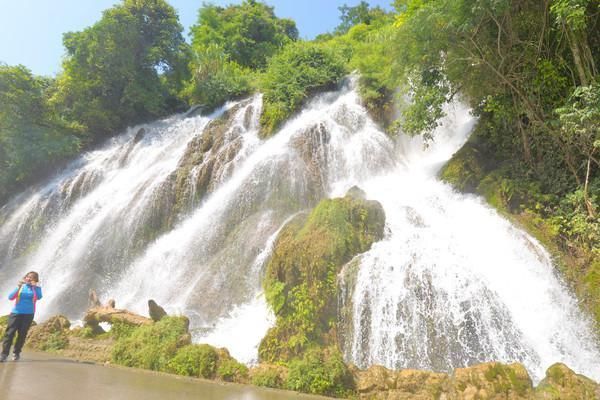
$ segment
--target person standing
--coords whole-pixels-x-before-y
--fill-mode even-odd
[[[39,278],[39,273],[32,271],[25,275],[23,279],[18,282],[18,286],[8,296],[9,300],[15,300],[15,305],[8,319],[8,323],[2,343],[2,351],[0,355],[0,362],[5,362],[8,356],[16,333],[17,337],[14,347],[12,361],[19,361],[21,351],[26,339],[27,333],[32,323],[35,313],[36,301],[42,299],[42,291],[40,286],[38,286]]]

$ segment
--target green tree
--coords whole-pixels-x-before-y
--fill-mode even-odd
[[[51,102],[69,119],[78,123],[96,136],[111,134],[127,125],[166,114],[176,102],[172,99],[175,84],[171,83],[171,79],[181,78],[180,68],[185,66],[184,60],[186,53],[185,43],[181,34],[182,28],[174,9],[163,0],[125,0],[120,4],[105,11],[100,21],[80,32],[72,32],[64,35],[64,43],[67,53],[63,66],[64,72],[58,77],[58,89]]]
[[[182,92],[182,96],[187,99],[189,103],[203,105],[206,110],[210,110],[223,103],[228,100],[247,94],[250,90],[251,86],[251,71],[230,60],[220,47],[216,45],[212,45],[194,52],[190,67],[191,79]]]
[[[578,153],[586,159],[585,176],[583,186],[583,195],[589,217],[594,218],[596,213],[595,207],[589,196],[588,191],[593,166],[598,170],[600,163],[596,155],[600,150],[600,83],[597,83],[593,86],[583,86],[576,89],[565,106],[557,109],[561,126],[560,133],[560,140],[564,141],[566,146],[572,148],[574,152]]]
[[[362,0],[357,6],[351,7],[345,4],[337,8],[340,12],[340,24],[333,30],[337,34],[344,34],[352,27],[359,24],[364,24],[369,25],[373,21],[381,18],[387,14],[381,7],[375,7],[371,8],[368,2]]]
[[[52,88],[53,80],[33,76],[29,70],[23,66],[9,66],[0,64],[0,204],[18,189],[34,180],[36,174],[41,174],[51,166],[60,162],[76,153],[80,146],[80,140],[75,131],[61,121],[47,105],[47,97]]]
[[[335,49],[318,44],[298,42],[289,45],[280,53],[270,59],[269,63],[261,82],[261,89],[264,95],[263,99],[264,103],[262,115],[260,120],[264,135],[268,136],[275,132],[282,122],[295,112],[308,96],[318,91],[334,87],[341,79],[346,72],[344,59]]]
[[[439,1],[417,0],[397,0],[395,4],[400,12],[396,22],[402,44],[399,48],[398,59],[404,70],[403,75],[411,78],[412,104],[405,109],[404,125],[408,130],[431,132],[440,116],[442,104],[459,90],[477,111],[500,117],[495,126],[503,124],[519,135],[517,140],[521,148],[522,159],[542,174],[547,166],[536,161],[547,159],[546,154],[558,161],[553,169],[566,167],[577,181],[579,161],[557,138],[554,112],[578,83],[572,78],[578,62],[563,39],[562,28],[555,28],[553,14],[568,21],[579,34],[598,28],[593,21],[598,13],[598,3],[583,1],[587,6],[575,8],[577,12],[557,11],[557,5],[570,2],[566,0],[545,1],[477,0]],[[590,54],[587,75],[594,74],[593,49],[587,44],[578,46]],[[427,121],[426,114],[436,116]],[[569,14],[578,18],[569,20]]]
[[[298,31],[293,20],[276,18],[273,8],[263,3],[252,0],[246,0],[238,5],[232,5],[225,8],[217,6],[206,4],[200,9],[197,24],[191,27],[193,51],[201,53],[211,46],[219,46],[227,58],[243,67],[255,69],[265,68],[268,59],[288,43],[298,38]]]

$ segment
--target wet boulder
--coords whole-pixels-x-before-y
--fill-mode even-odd
[[[153,300],[151,298],[148,302],[149,314],[151,319],[156,322],[158,321],[167,315],[166,311]]]

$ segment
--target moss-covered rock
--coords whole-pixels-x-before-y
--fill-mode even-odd
[[[51,352],[61,350],[67,347],[69,343],[69,333],[70,323],[68,319],[60,314],[56,316],[52,317],[44,323],[32,326],[28,333],[27,342],[28,347],[43,351],[49,351]]]
[[[259,348],[259,356],[263,362],[288,361],[300,355],[313,346],[325,346],[337,343],[335,324],[337,317],[337,276],[342,266],[357,254],[367,251],[373,242],[382,238],[384,229],[385,217],[383,209],[379,203],[350,196],[321,201],[309,215],[299,216],[293,220],[282,230],[275,244],[272,257],[267,266],[263,284],[267,299],[277,317],[276,326],[268,331]]]
[[[377,399],[439,399],[442,394],[448,395],[450,392],[450,378],[447,374],[434,372],[408,369],[397,371],[393,371],[381,366],[371,366],[366,371],[356,370],[353,372],[356,385],[356,389],[360,398]]]
[[[473,144],[468,143],[462,147],[440,171],[440,178],[447,182],[460,191],[473,193],[484,176],[483,162],[481,159],[481,153]]]
[[[361,399],[398,399],[437,400],[441,399],[452,400],[514,399],[533,399],[534,393],[531,381],[527,372],[521,364],[503,364],[491,362],[454,370],[452,375],[427,371],[407,369],[396,371],[389,370],[381,366],[373,366],[364,371],[357,370],[353,371],[355,379],[357,395]]]
[[[442,399],[451,400],[509,400],[600,399],[600,386],[593,381],[581,375],[576,374],[563,364],[555,364],[547,370],[545,379],[535,389],[524,366],[518,363],[506,364],[489,362],[465,368],[457,368],[450,376],[444,373],[408,369],[393,371],[381,366],[373,366],[363,371],[354,369],[353,373],[356,384],[356,396],[361,399],[395,400],[399,399],[436,400]]]
[[[455,398],[490,399],[524,399],[531,398],[532,394],[532,382],[527,371],[524,366],[518,363],[509,364],[509,365],[493,362],[481,364],[467,368],[457,368],[452,375],[452,391]]]
[[[590,379],[584,376],[575,373],[565,365],[560,363],[556,363],[546,370],[546,377],[540,382],[535,391],[535,399],[546,400],[571,399],[587,400],[600,399],[600,386]]]

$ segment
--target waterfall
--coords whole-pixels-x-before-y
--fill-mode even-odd
[[[536,383],[544,377],[545,369],[555,362],[564,362],[574,369],[598,380],[600,376],[600,352],[591,321],[581,314],[576,301],[554,270],[551,257],[536,240],[504,219],[476,196],[457,193],[436,177],[440,167],[462,146],[473,123],[465,109],[456,104],[447,110],[449,115],[435,133],[435,142],[426,148],[419,138],[401,137],[397,144],[399,165],[396,169],[354,184],[361,186],[369,198],[380,201],[386,213],[386,237],[346,266],[341,275],[342,285],[341,307],[349,309],[342,313],[345,358],[364,368],[378,363],[393,369],[411,368],[450,372],[454,369],[487,361],[522,362]]]
[[[87,306],[88,290],[95,289],[103,301],[113,297],[119,306],[147,315],[147,299],[153,299],[170,313],[190,316],[193,340],[230,348],[231,354],[243,362],[256,361],[258,343],[274,321],[262,295],[261,276],[278,233],[291,217],[316,205],[322,198],[340,196],[356,184],[372,199],[380,201],[386,212],[386,237],[366,253],[353,259],[340,274],[343,346],[346,359],[362,367],[380,363],[392,368],[411,367],[444,371],[486,360],[522,361],[537,380],[552,362],[563,361],[576,370],[598,379],[600,354],[589,321],[578,311],[576,302],[555,274],[550,257],[536,241],[500,217],[477,197],[458,194],[435,177],[440,167],[465,143],[474,120],[460,103],[448,107],[448,117],[426,149],[418,138],[390,138],[370,119],[355,90],[356,78],[351,76],[339,90],[315,97],[271,139],[258,138],[261,95],[228,104],[208,116],[182,114],[133,128],[94,151],[87,153],[45,184],[19,195],[0,210],[0,291],[6,294],[25,271],[39,270],[46,293],[37,318],[42,319],[61,312],[71,319],[80,319]],[[9,303],[1,302],[0,314],[9,312]]]

